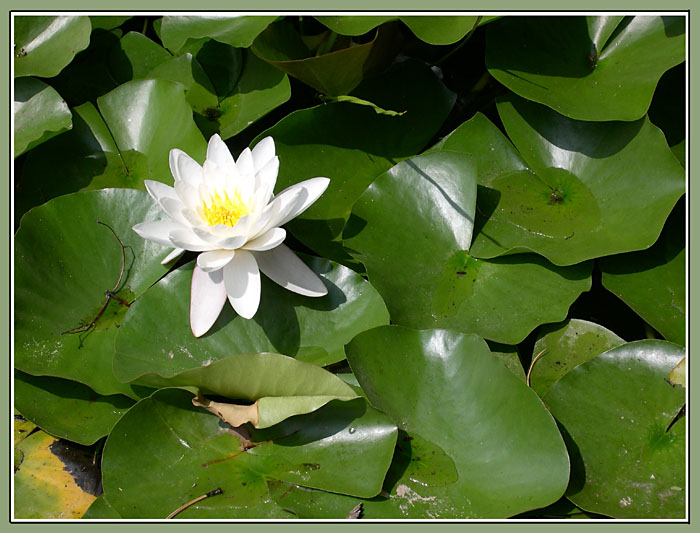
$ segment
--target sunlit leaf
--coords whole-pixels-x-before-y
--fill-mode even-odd
[[[196,39],[204,37],[209,37],[218,41],[235,47],[246,48],[250,46],[257,35],[262,32],[277,16],[198,16],[164,16],[161,28],[161,37],[166,48],[174,52],[178,52],[188,39]]]

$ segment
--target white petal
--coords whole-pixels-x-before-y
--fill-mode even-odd
[[[280,193],[277,197],[290,191],[297,189],[301,189],[304,191],[297,200],[295,205],[286,215],[282,220],[276,223],[277,226],[283,225],[303,212],[321,196],[330,182],[329,178],[321,177],[316,177],[296,184],[289,187]]]
[[[179,181],[189,182],[191,184],[195,185],[201,181],[202,177],[202,168],[197,162],[184,152],[178,149],[171,149],[169,159],[170,168],[176,183]]]
[[[262,235],[246,243],[242,248],[254,251],[264,251],[269,250],[281,244],[286,237],[286,231],[282,228],[273,228]]]
[[[144,184],[149,195],[158,203],[162,205],[161,201],[165,198],[178,199],[178,196],[174,188],[158,181],[150,180],[144,180]]]
[[[254,160],[250,148],[245,148],[241,153],[238,158],[236,162],[236,166],[238,170],[242,176],[254,176],[255,172]]]
[[[257,208],[263,208],[269,201],[274,189],[279,169],[279,159],[275,156],[261,169],[256,172],[256,199],[255,204]]]
[[[174,248],[171,253],[166,256],[160,263],[164,265],[178,258],[183,254],[185,250],[180,248]]]
[[[189,229],[180,227],[180,228],[170,232],[169,237],[171,245],[191,251],[208,251],[218,249],[219,247],[213,244],[205,242],[196,235]]]
[[[180,181],[175,183],[174,188],[178,196],[186,207],[194,211],[201,203],[199,199],[198,189],[199,185],[194,185],[190,182]]]
[[[140,236],[145,239],[149,240],[168,247],[177,246],[175,243],[170,240],[169,236],[171,232],[183,229],[182,225],[176,222],[168,221],[149,221],[134,225],[132,229]]]
[[[175,221],[185,226],[189,225],[190,221],[183,215],[183,210],[187,209],[183,205],[179,198],[162,198],[160,203],[165,212]]]
[[[191,330],[195,337],[199,337],[206,333],[216,321],[226,301],[226,292],[223,280],[223,270],[208,273],[203,271],[196,265],[192,276],[191,289],[190,318]]]
[[[235,167],[234,160],[227,146],[218,134],[213,134],[209,141],[207,149],[206,161],[216,163],[220,170],[225,173],[231,172]]]
[[[252,155],[254,166],[257,171],[265,166],[275,155],[275,145],[272,137],[268,136],[260,141],[256,145],[252,150]]]
[[[231,236],[221,236],[214,234],[206,229],[196,228],[192,228],[193,233],[203,241],[212,245],[214,249],[219,249],[234,250],[242,246],[247,241],[247,237],[245,235]]]
[[[212,251],[204,252],[198,255],[197,260],[197,266],[205,272],[211,272],[220,269],[230,262],[234,256],[234,251],[230,250],[214,250]]]
[[[286,246],[282,244],[272,249],[262,252],[254,252],[260,270],[273,281],[284,288],[293,292],[307,296],[318,297],[326,295],[328,291],[321,279]]]
[[[223,268],[224,282],[229,301],[237,313],[242,317],[248,319],[252,318],[258,309],[260,298],[260,273],[255,258],[251,253],[243,250],[238,250],[231,261]]]
[[[257,222],[254,228],[251,228],[250,235],[251,239],[259,236],[273,228],[281,225],[280,221],[284,219],[297,205],[300,201],[300,197],[305,193],[303,188],[297,188],[295,189],[289,189],[277,196],[267,205]]]

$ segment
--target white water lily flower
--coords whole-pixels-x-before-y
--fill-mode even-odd
[[[145,185],[150,195],[169,216],[171,220],[136,224],[132,229],[144,238],[175,249],[162,262],[172,261],[186,250],[200,252],[193,273],[191,288],[190,321],[193,334],[198,337],[207,332],[217,319],[227,299],[238,314],[248,319],[255,315],[260,301],[260,271],[276,283],[289,290],[306,296],[319,297],[327,294],[327,289],[319,277],[310,269],[283,243],[287,233],[281,226],[307,209],[326,189],[330,180],[324,177],[313,178],[291,186],[274,196],[273,192],[279,167],[273,139],[267,136],[252,149],[246,148],[235,162],[226,144],[215,134],[210,139],[204,164],[200,165],[181,150],[173,149],[170,153],[170,167],[175,181],[174,188],[157,181],[145,180]]]

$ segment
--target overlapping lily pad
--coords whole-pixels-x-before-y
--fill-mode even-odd
[[[100,396],[89,388],[77,382],[57,378],[32,376],[15,370],[14,379],[14,404],[26,418],[52,435],[85,445],[90,445],[108,434],[112,427],[134,402],[125,396],[120,395],[110,396]]]
[[[353,217],[344,234],[344,244],[366,267],[370,280],[384,298],[394,323],[418,328],[443,327],[480,335],[491,340],[507,344],[515,344],[521,341],[539,324],[560,321],[566,316],[568,308],[580,293],[590,288],[591,262],[565,268],[553,266],[543,258],[530,254],[490,260],[475,259],[469,250],[476,192],[476,171],[473,159],[464,154],[446,151],[422,155],[400,163],[374,181],[353,207]]]
[[[685,418],[677,416],[685,401],[685,389],[671,387],[666,381],[668,374],[684,356],[684,351],[680,346],[664,341],[645,340],[624,344],[606,352],[572,370],[553,385],[544,399],[551,411],[563,428],[572,462],[572,478],[566,494],[569,499],[583,509],[617,518],[681,518],[685,515]]]
[[[66,103],[54,89],[45,83],[34,78],[18,78],[14,82],[14,102],[13,106],[14,120],[14,158],[30,149],[67,130],[72,127],[71,114]]]
[[[486,63],[491,75],[518,95],[546,105],[566,116],[582,120],[637,120],[645,115],[660,77],[668,69],[682,62],[685,57],[685,17],[639,15],[632,17],[607,16],[601,17],[507,17],[489,26],[487,33]]]
[[[212,415],[191,405],[191,393],[174,389],[162,389],[139,403],[122,418],[108,438],[103,455],[103,482],[106,498],[114,509],[124,518],[163,518],[190,500],[219,488],[222,492],[184,510],[176,518],[282,518],[291,516],[269,499],[265,480],[270,478],[370,498],[379,492],[396,442],[396,428],[388,418],[359,399],[349,402],[333,402],[309,415],[297,416],[266,430],[254,430],[245,445]],[[149,494],[150,498],[141,498],[140,494]]]
[[[608,329],[592,322],[576,319],[571,319],[561,323],[543,326],[538,332],[538,337],[533,350],[533,357],[541,356],[533,363],[530,379],[530,385],[540,396],[544,396],[552,385],[572,369],[606,351],[624,343],[624,340]]]
[[[427,467],[421,474],[397,486],[386,504],[399,508],[406,517],[477,518],[507,516],[549,504],[558,499],[566,488],[569,471],[568,455],[555,423],[534,392],[510,372],[492,355],[482,338],[446,330],[412,330],[396,326],[383,326],[358,335],[347,347],[350,365],[372,404],[388,414],[400,428],[438,446],[453,462],[458,477],[451,482],[431,484],[431,472],[446,469],[431,455],[420,457]]]
[[[76,53],[88,46],[92,29],[89,16],[16,16],[14,20],[14,77],[29,76],[52,77],[56,75],[72,60]]]
[[[499,114],[517,151],[489,120],[480,115],[464,124],[441,143],[443,149],[464,151],[475,155],[479,169],[479,193],[476,230],[471,252],[475,257],[490,258],[507,253],[535,251],[558,265],[568,265],[599,256],[646,248],[656,240],[666,219],[685,188],[683,169],[667,146],[661,132],[646,119],[628,123],[586,123],[566,118],[542,106],[511,96],[498,103]]]
[[[271,25],[257,37],[251,49],[257,56],[274,66],[326,95],[335,96],[348,94],[368,75],[386,66],[393,56],[397,37],[394,28],[388,27],[380,28],[373,39],[366,43],[352,43],[349,38],[339,39],[333,36],[334,41],[324,44],[331,36],[321,40],[317,49],[310,49],[301,36],[292,26],[288,20],[282,20]]]
[[[603,286],[615,294],[668,340],[685,346],[686,328],[686,289],[685,211],[682,199],[669,217],[659,240],[648,250],[603,258],[600,262]]]
[[[420,39],[430,44],[437,45],[447,45],[455,43],[459,41],[466,35],[477,27],[499,17],[491,16],[403,16],[399,18],[411,29],[411,31]]]
[[[227,303],[210,332],[201,338],[193,337],[189,324],[189,307],[192,264],[186,265],[171,273],[134,304],[118,335],[114,368],[121,381],[132,381],[145,373],[156,372],[163,377],[170,377],[184,370],[211,363],[231,354],[262,352],[276,352],[321,365],[325,365],[344,359],[343,346],[359,332],[388,323],[388,314],[381,298],[370,284],[348,268],[320,259],[306,259],[309,266],[320,275],[329,291],[328,295],[321,298],[304,297],[283,289],[263,276],[260,307],[254,318],[249,320],[238,317]]]
[[[331,179],[330,185],[321,198],[299,217],[289,223],[288,227],[295,236],[318,253],[335,259],[345,253],[332,247],[331,241],[339,237],[353,204],[375,177],[394,165],[396,161],[420,152],[439,128],[454,104],[455,95],[444,86],[426,64],[413,60],[408,60],[393,66],[384,75],[366,80],[352,94],[373,103],[384,109],[405,112],[400,117],[377,114],[370,107],[344,102],[331,103],[291,113],[273,127],[262,133],[257,140],[269,135],[273,136],[281,163],[276,189],[281,190],[304,179],[325,175]]]
[[[110,71],[118,82],[123,83],[131,80],[144,78],[152,70],[162,63],[172,58],[171,54],[161,46],[144,35],[140,33],[132,31],[123,36],[119,42],[119,46],[113,46],[110,55]]]
[[[168,252],[161,246],[142,239],[130,229],[133,225],[144,220],[157,220],[163,215],[145,191],[108,189],[100,191],[78,193],[60,197],[30,211],[23,219],[15,239],[15,329],[14,358],[15,368],[34,376],[53,376],[81,382],[102,395],[122,394],[137,397],[132,387],[118,382],[112,371],[115,333],[129,308],[113,298],[99,317],[94,328],[84,332],[64,333],[90,323],[99,312],[106,300],[105,291],[112,291],[124,301],[130,303],[166,272],[168,267],[159,264]],[[96,220],[110,225],[125,247],[125,262],[122,261],[122,249],[109,228],[96,224]],[[124,270],[120,281],[122,265]]]
[[[277,16],[198,16],[163,16],[160,34],[161,38],[165,46],[173,52],[178,52],[189,39],[197,39],[207,37],[235,47],[246,48],[252,44],[255,39]]]

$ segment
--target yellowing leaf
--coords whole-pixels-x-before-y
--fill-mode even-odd
[[[669,375],[669,382],[673,385],[679,385],[686,389],[686,355],[673,369]]]

